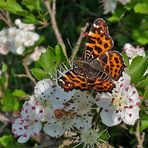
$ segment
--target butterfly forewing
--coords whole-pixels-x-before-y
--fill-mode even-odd
[[[99,19],[96,20],[91,28],[89,33],[88,36],[86,43],[85,52],[85,57],[84,55],[85,60],[89,60],[88,61],[92,59],[92,58],[96,58],[100,55],[111,49],[113,46],[113,41],[109,34],[108,28],[104,21],[104,20],[99,18]]]

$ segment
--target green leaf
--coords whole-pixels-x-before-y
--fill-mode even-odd
[[[38,68],[32,68],[31,70],[32,74],[37,78],[35,79],[41,80],[46,78],[47,77],[47,73],[42,69]]]
[[[136,86],[139,87],[144,87],[148,86],[148,77],[139,82]]]
[[[139,43],[143,45],[147,44],[148,42],[148,30],[144,30],[137,29],[133,30],[132,37],[134,39]]]
[[[129,59],[127,55],[126,54],[122,52],[122,56],[124,60],[124,64],[127,66],[129,66]]]
[[[141,79],[143,75],[147,69],[148,63],[148,57],[144,57],[139,56],[135,57],[132,61],[132,62],[130,66],[126,68],[126,72],[131,76],[131,79],[132,83],[138,83]]]
[[[12,135],[2,135],[4,136],[0,137],[0,145],[1,145],[5,148],[20,148],[21,145],[21,148],[25,147],[24,146],[17,143],[16,142],[16,141]]]
[[[6,112],[11,111],[17,111],[19,109],[19,105],[20,105],[18,100],[17,100],[15,96],[13,96],[13,94],[9,91],[11,90],[7,90],[4,92],[4,96],[1,100],[2,107],[2,111]]]
[[[110,16],[107,20],[111,22],[116,22],[120,21],[123,17],[126,11],[123,7],[117,7],[117,8],[111,17]]]
[[[135,13],[148,14],[148,1],[146,0],[141,0],[140,2],[135,5],[134,9]]]
[[[23,90],[19,89],[15,89],[15,90],[12,94],[17,97],[23,97],[27,95]]]
[[[143,97],[144,98],[148,99],[148,85],[145,89]]]
[[[63,50],[60,44],[57,44],[55,47],[55,51],[57,66],[59,63],[63,63],[67,65],[65,66],[69,66],[66,58],[63,52]]]
[[[40,64],[43,69],[49,74],[53,75],[55,73],[56,65],[55,66],[56,62],[55,64],[56,59],[55,61],[56,57],[55,59],[55,53],[53,48],[49,47],[46,52],[47,53],[43,53],[40,58],[39,61]]]
[[[5,0],[0,0],[0,8],[4,7],[6,4]]]
[[[16,2],[16,0],[7,0],[6,4],[4,8],[5,9],[11,12],[11,13],[18,14],[23,13],[24,15],[27,14],[27,11],[24,10],[19,3]]]
[[[141,125],[140,130],[142,131],[148,128],[148,118],[144,120],[141,120]]]

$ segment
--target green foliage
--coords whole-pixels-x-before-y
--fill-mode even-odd
[[[141,80],[143,76],[143,75],[147,69],[148,65],[148,57],[143,57],[137,56],[139,57],[135,57],[132,61],[131,65],[126,69],[126,71],[131,77],[132,84],[133,83],[138,83],[140,79]]]
[[[38,68],[32,68],[32,70],[31,70],[33,75],[39,80],[44,79],[42,78],[46,78],[50,76],[50,77],[54,77],[57,71],[57,69],[60,65],[62,63],[66,65],[67,66],[69,66],[66,58],[63,52],[62,47],[58,44],[57,44],[54,50],[52,47],[48,47],[47,51],[41,55],[40,60],[39,58],[39,63],[40,67]]]
[[[20,105],[19,101],[15,96],[16,94],[19,95],[16,93],[14,93],[15,95],[12,94],[10,90],[5,90],[4,95],[4,96],[1,101],[2,106],[2,110],[3,112],[16,111],[18,110],[20,106],[18,105]]]
[[[0,146],[3,146],[5,148],[20,148],[20,146],[22,147],[21,148],[25,147],[22,145],[19,145],[15,140],[15,138],[11,135],[4,135],[0,137]]]

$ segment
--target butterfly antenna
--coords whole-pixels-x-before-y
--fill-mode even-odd
[[[67,37],[67,41],[69,46],[71,50],[73,50],[72,46],[68,38]]]

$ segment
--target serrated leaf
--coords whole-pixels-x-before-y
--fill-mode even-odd
[[[52,75],[54,74],[56,67],[55,63],[56,65],[55,60],[56,62],[55,57],[55,53],[53,48],[49,47],[46,52],[47,53],[43,53],[40,58],[39,61],[40,64],[43,69],[48,73]]]
[[[19,89],[15,89],[13,93],[12,94],[17,97],[23,97],[27,95],[24,91]]]
[[[69,66],[66,58],[63,52],[62,48],[60,44],[57,44],[55,47],[56,61],[58,66],[59,63],[63,63],[67,66]]]
[[[41,80],[46,78],[47,77],[47,73],[42,69],[38,68],[32,68],[31,71],[33,75],[34,75],[36,79]]]
[[[133,83],[138,83],[141,79],[143,75],[147,69],[148,65],[148,57],[144,57],[138,56],[136,57],[132,60],[132,61],[131,65],[127,68],[126,67],[126,71],[131,77],[132,84]]]

